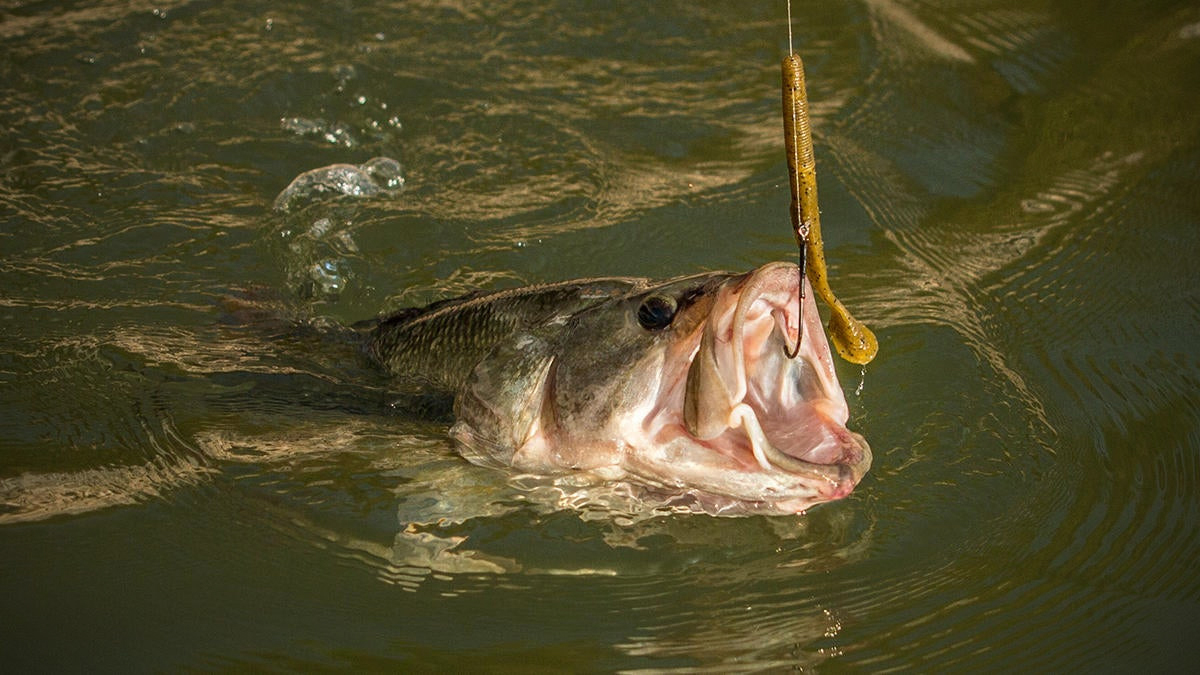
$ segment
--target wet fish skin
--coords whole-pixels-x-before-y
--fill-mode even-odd
[[[553,322],[626,290],[635,280],[613,278],[565,282],[489,292],[479,292],[436,302],[424,307],[405,309],[375,323],[368,344],[368,351],[387,371],[398,377],[424,380],[437,387],[454,390],[460,387],[478,362],[500,343],[548,322]]]
[[[681,321],[666,332],[645,331],[633,318],[644,297],[655,294],[675,297],[685,309],[732,275],[717,273],[687,277],[661,286],[646,279],[617,277],[574,280],[463,296],[394,314],[378,323],[368,341],[368,353],[401,382],[455,394],[455,418],[473,420],[472,442],[488,445],[499,458],[489,464],[506,463],[512,458],[501,449],[505,443],[519,444],[532,422],[530,415],[543,412],[529,401],[551,360],[570,361],[571,367],[558,367],[554,398],[560,405],[554,417],[573,420],[575,435],[597,430],[584,422],[584,413],[604,415],[620,404],[619,390],[627,383],[629,371],[654,345],[687,328]],[[609,374],[603,381],[593,374]]]

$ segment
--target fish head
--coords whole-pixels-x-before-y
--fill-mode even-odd
[[[654,284],[641,284],[548,320],[499,348],[479,365],[460,403],[454,433],[469,449],[472,460],[544,474],[584,470],[605,478],[631,481],[709,513],[798,513],[815,504],[847,496],[869,468],[872,455],[863,437],[847,429],[848,409],[814,299],[793,263],[772,263],[745,274],[705,273]]]

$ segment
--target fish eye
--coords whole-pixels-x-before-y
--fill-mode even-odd
[[[672,298],[654,295],[644,300],[637,311],[637,318],[640,325],[647,330],[662,330],[671,324],[675,315],[677,307],[676,303]]]

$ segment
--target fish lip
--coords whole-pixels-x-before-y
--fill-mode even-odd
[[[798,269],[791,263],[775,262],[756,269],[722,291],[727,302],[717,302],[703,328],[719,337],[708,347],[715,352],[714,360],[724,365],[725,387],[729,395],[729,408],[724,431],[716,438],[702,439],[686,420],[683,428],[697,441],[717,451],[720,438],[739,427],[759,472],[781,474],[810,481],[824,501],[847,496],[871,467],[872,454],[864,437],[844,427],[849,412],[833,366],[831,353],[808,282],[800,280]],[[806,426],[813,432],[800,435],[799,446],[781,447],[780,423],[763,425],[761,418],[770,419],[772,413],[792,422],[813,421]],[[772,382],[772,364],[756,368],[763,361],[779,357],[798,341],[795,358],[784,363],[785,377]],[[709,358],[698,345],[692,358]],[[685,391],[685,406],[699,405],[686,399],[692,395],[690,386]],[[808,292],[797,302],[801,282]],[[794,400],[779,400],[788,398],[790,386],[795,388]],[[815,447],[807,444],[813,438],[821,440]],[[811,461],[820,457],[830,461]]]

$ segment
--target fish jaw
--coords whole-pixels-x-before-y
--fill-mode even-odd
[[[800,277],[794,264],[771,263],[722,288],[708,316],[692,338],[695,347],[686,364],[665,364],[661,401],[647,409],[640,425],[629,425],[624,431],[632,446],[643,448],[629,457],[632,472],[669,488],[688,488],[725,512],[798,513],[817,503],[846,497],[870,468],[871,452],[864,438],[844,427],[849,415],[811,289],[799,300]],[[799,341],[797,357],[788,360],[784,350]]]

